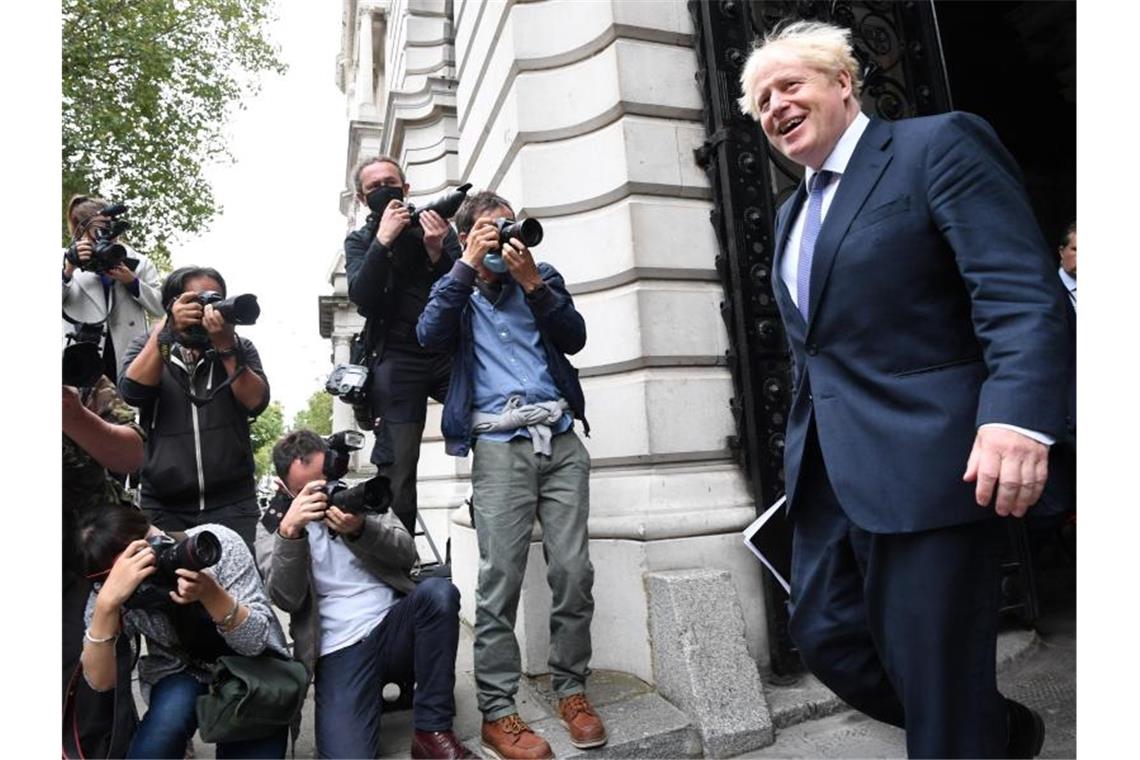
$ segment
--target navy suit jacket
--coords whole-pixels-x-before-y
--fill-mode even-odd
[[[821,227],[812,264],[809,320],[803,320],[780,276],[773,285],[793,356],[794,388],[786,435],[785,472],[789,509],[794,520],[797,482],[812,417],[831,484],[845,512],[860,528],[881,533],[908,532],[964,523],[994,515],[974,502],[974,485],[961,481],[978,425],[997,421],[1057,436],[1065,433],[1065,315],[1053,260],[1036,223],[1015,162],[986,121],[971,114],[956,112],[895,122],[872,119],[856,147]],[[789,230],[807,195],[802,184],[777,214],[775,270],[778,274]]]

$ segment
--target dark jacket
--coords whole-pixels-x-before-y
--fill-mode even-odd
[[[375,239],[375,224],[366,224],[347,235],[344,244],[349,297],[361,315],[367,319],[366,333],[369,337],[369,349],[379,353],[383,343],[394,344],[413,350],[421,350],[415,336],[416,323],[425,305],[432,285],[449,270],[460,254],[458,238],[450,226],[443,240],[443,254],[434,267],[430,264],[418,230],[406,229],[388,248]]]
[[[781,277],[774,278],[773,287],[792,351],[795,384],[784,450],[787,498],[794,519],[798,480],[809,430],[814,422],[827,473],[845,513],[861,528],[878,533],[910,532],[968,523],[994,515],[974,502],[975,485],[961,479],[979,426],[999,422],[1060,437],[1065,432],[1065,313],[1053,260],[1039,230],[1016,164],[985,120],[959,112],[891,122],[872,119],[854,150],[814,245],[808,319],[804,321]],[[773,272],[779,272],[790,229],[808,194],[802,185],[777,214]]]
[[[229,385],[224,388],[208,403],[197,407],[189,400],[174,373],[186,384],[190,376],[177,358],[177,348],[172,349],[170,362],[165,365],[159,385],[153,387],[140,384],[128,378],[125,371],[142,349],[148,336],[143,334],[132,342],[123,356],[119,391],[124,401],[140,409],[140,423],[147,432],[145,461],[140,472],[141,507],[181,512],[201,511],[255,499],[254,463],[250,437],[250,420],[260,414],[269,403],[268,383],[255,346],[247,339],[238,337],[247,370],[257,373],[266,383],[266,393],[260,405],[250,412],[235,398]],[[195,394],[203,397],[226,380],[227,374],[223,362],[208,350],[193,373],[192,384]]]
[[[436,283],[417,325],[417,335],[424,348],[436,350],[453,350],[451,377],[441,424],[447,454],[464,457],[470,451],[473,406],[474,342],[470,303],[476,271],[465,263],[457,261],[449,273]],[[586,340],[585,322],[575,307],[560,274],[550,264],[538,263],[538,270],[547,286],[532,297],[526,297],[538,327],[551,375],[575,417],[583,422],[585,434],[589,435],[589,426],[584,414],[584,397],[576,369],[565,356],[580,351]],[[520,287],[505,275],[503,287]]]

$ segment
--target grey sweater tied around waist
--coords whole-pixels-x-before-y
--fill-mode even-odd
[[[475,411],[472,416],[473,435],[491,432],[503,432],[516,430],[525,427],[529,432],[535,453],[551,456],[552,426],[556,424],[568,408],[568,402],[563,398],[553,401],[524,404],[522,396],[514,395],[509,398],[499,414]]]

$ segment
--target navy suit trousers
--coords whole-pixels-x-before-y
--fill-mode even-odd
[[[847,517],[829,481],[812,422],[792,514],[794,528],[789,631],[808,669],[847,703],[871,717],[906,729],[908,757],[1003,757],[1008,736],[1006,702],[997,689],[995,660],[1000,561],[1004,525],[997,519],[911,533],[885,534],[864,531]]]

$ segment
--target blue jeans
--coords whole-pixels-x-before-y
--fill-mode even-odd
[[[127,758],[184,758],[187,744],[197,728],[195,706],[197,697],[207,691],[207,687],[185,672],[180,672],[161,679],[151,689],[148,711],[140,722],[127,753]],[[220,759],[237,758],[284,758],[288,741],[288,727],[282,727],[280,731],[260,739],[218,743],[216,747],[216,757]]]
[[[450,731],[455,710],[454,700],[455,662],[458,640],[459,591],[448,579],[428,578],[390,609],[380,624],[360,642],[318,658],[315,677],[316,706],[315,713],[316,747],[319,758],[375,758],[380,750],[381,691],[384,683],[415,679],[416,685],[413,697],[414,725],[418,731]]]

